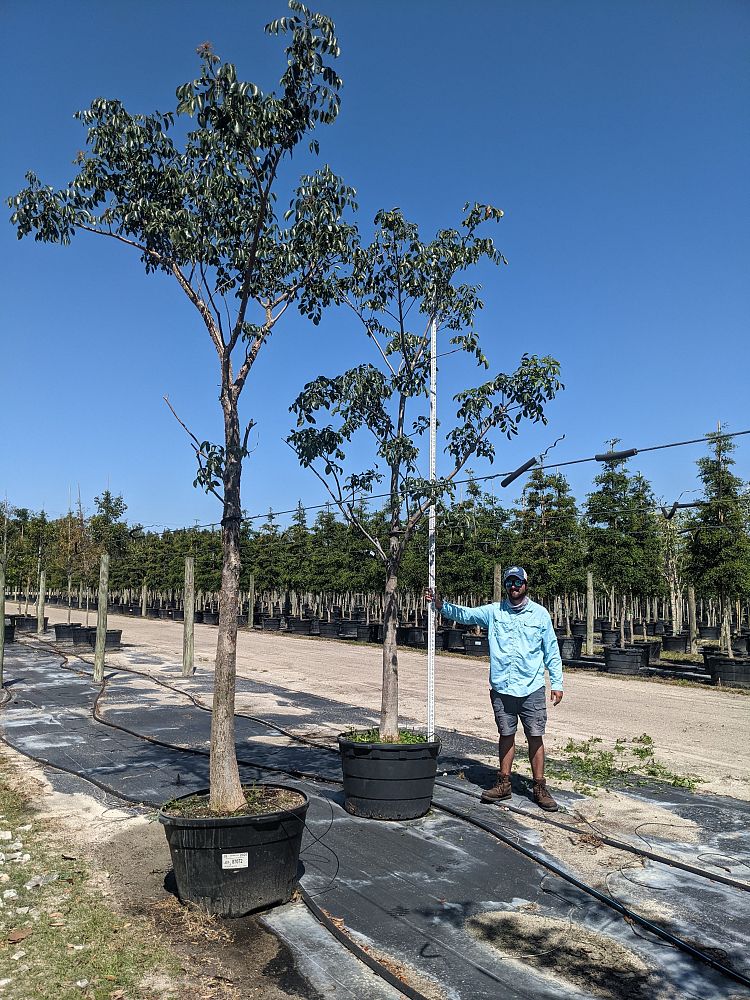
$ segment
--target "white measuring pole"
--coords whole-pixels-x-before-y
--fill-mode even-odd
[[[427,683],[427,739],[432,742],[435,738],[435,606],[431,601],[428,607]],[[429,437],[430,441],[429,474],[430,481],[434,483],[436,476],[436,421],[437,336],[436,323],[433,319],[431,326],[430,355],[430,388],[429,393],[430,413]],[[428,585],[434,593],[436,585],[436,508],[434,498],[429,508],[428,573]]]

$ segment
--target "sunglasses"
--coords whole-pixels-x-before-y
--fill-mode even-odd
[[[525,581],[513,578],[505,581],[505,585],[506,589],[519,589],[525,585]]]

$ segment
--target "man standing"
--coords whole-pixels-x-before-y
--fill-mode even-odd
[[[495,804],[511,797],[511,772],[515,750],[515,737],[519,716],[526,735],[533,778],[532,798],[543,810],[556,811],[559,807],[547,789],[544,774],[545,758],[543,740],[547,718],[544,673],[546,668],[550,678],[552,706],[558,705],[563,698],[562,665],[558,644],[550,616],[545,608],[529,599],[527,592],[527,573],[522,567],[514,566],[505,571],[503,578],[506,600],[472,609],[443,601],[439,594],[428,589],[425,596],[445,618],[463,624],[480,626],[488,631],[490,658],[490,695],[499,734],[499,755],[500,767],[497,785],[483,792],[481,801]]]

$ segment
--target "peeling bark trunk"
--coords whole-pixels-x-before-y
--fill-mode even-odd
[[[240,500],[241,470],[241,447],[236,395],[225,389],[222,394],[225,428],[224,511],[222,522],[222,554],[223,558],[217,646],[215,666],[210,753],[210,809],[217,813],[232,813],[245,804],[238,768],[235,744],[235,691],[238,618],[237,614],[241,563],[240,554],[241,507]]]

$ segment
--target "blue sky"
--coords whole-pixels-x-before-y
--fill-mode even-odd
[[[561,461],[599,453],[611,436],[630,448],[698,437],[723,420],[734,431],[749,428],[748,386],[750,107],[750,6],[743,0],[624,0],[480,2],[333,0],[319,6],[336,21],[341,48],[342,112],[336,124],[320,134],[321,158],[357,189],[365,234],[377,208],[399,206],[428,235],[457,221],[465,200],[491,201],[506,211],[495,237],[510,266],[481,274],[486,305],[478,326],[494,369],[512,370],[523,351],[558,357],[566,389],[548,408],[549,426],[525,429],[511,444],[499,439],[495,468],[474,464],[477,474],[514,468],[563,435],[553,454]],[[195,467],[187,439],[161,399],[165,393],[200,439],[221,436],[215,355],[203,329],[175,286],[163,277],[146,277],[125,248],[81,235],[68,249],[17,241],[5,208],[0,234],[4,282],[0,311],[4,343],[0,379],[5,415],[0,490],[13,503],[62,514],[79,487],[85,504],[105,488],[125,496],[130,520],[166,527],[219,520],[218,502],[191,487]],[[21,188],[28,168],[55,186],[67,182],[85,133],[71,115],[97,96],[119,97],[132,113],[171,109],[176,86],[197,75],[196,45],[206,40],[246,78],[269,90],[282,72],[281,43],[262,34],[263,23],[286,12],[282,2],[51,2],[4,0],[0,20],[5,46],[6,125],[0,174],[3,199]],[[307,379],[368,359],[367,346],[345,315],[332,313],[317,329],[293,315],[268,344],[247,385],[242,413],[258,422],[243,480],[243,506],[251,513],[323,502],[322,489],[282,442],[292,423],[287,407]],[[667,501],[697,487],[694,462],[703,449],[693,446],[639,456],[632,463]],[[451,392],[478,378],[469,367],[450,368],[447,358],[439,373],[442,427],[449,427]],[[573,491],[582,499],[598,468],[584,464],[569,471]],[[738,439],[736,472],[750,478],[750,437]],[[518,494],[519,484],[501,493],[509,504]]]

